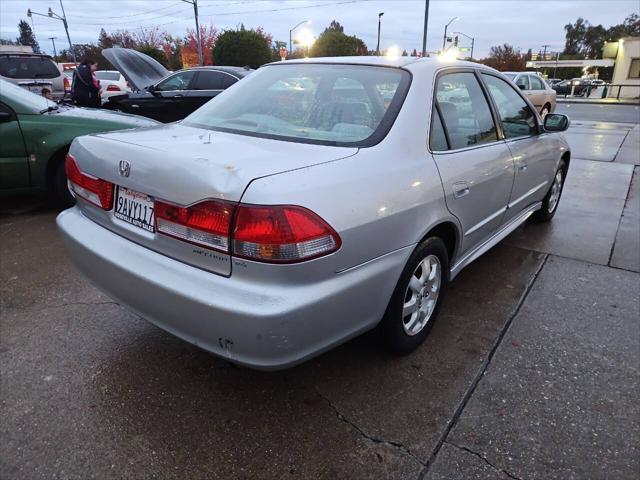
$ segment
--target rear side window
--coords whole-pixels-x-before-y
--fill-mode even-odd
[[[440,151],[444,151],[448,150],[448,145],[445,133],[441,119],[438,111],[434,108],[430,136],[430,144],[431,150],[435,152]]]
[[[531,75],[529,78],[532,90],[544,90],[545,88],[543,82],[539,77]]]
[[[470,72],[447,74],[440,76],[437,83],[436,97],[442,117],[442,121],[449,137],[451,150],[493,142],[497,140],[497,130],[489,106],[479,83],[474,74]]]
[[[195,90],[224,90],[233,84],[238,80],[234,77],[225,73],[214,71],[200,71],[198,76],[192,89]]]
[[[0,55],[0,75],[8,78],[19,79],[31,79],[58,78],[61,74],[56,65],[51,58],[34,56],[17,56]]]
[[[534,113],[524,100],[508,83],[501,79],[491,75],[483,74],[483,78],[498,110],[503,131],[505,138],[514,138],[524,136],[534,135],[537,131],[537,124]]]

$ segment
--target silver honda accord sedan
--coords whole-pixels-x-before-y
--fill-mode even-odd
[[[475,63],[415,58],[348,57],[279,62],[265,66],[179,122],[158,127],[77,137],[65,162],[69,184],[77,199],[76,206],[59,214],[57,221],[69,253],[79,270],[114,299],[168,332],[231,361],[256,368],[275,369],[292,366],[375,327],[391,351],[408,354],[423,342],[437,318],[449,282],[464,268],[528,219],[544,222],[554,217],[570,162],[570,150],[561,132],[570,124],[566,115],[548,114],[543,121],[521,90],[497,71]]]

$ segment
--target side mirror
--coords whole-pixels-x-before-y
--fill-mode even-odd
[[[158,94],[157,87],[154,85],[150,85],[144,88],[155,96],[159,95]]]
[[[568,116],[561,114],[550,113],[545,116],[544,121],[544,127],[545,131],[552,132],[561,132],[565,131],[569,128],[570,124],[570,120]]]
[[[12,121],[13,117],[13,116],[11,113],[3,111],[0,111],[0,123],[6,123]]]
[[[522,90],[526,90],[526,86],[522,84],[518,84],[517,86]]]

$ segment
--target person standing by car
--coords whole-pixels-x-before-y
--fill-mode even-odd
[[[95,74],[97,67],[97,63],[93,60],[88,58],[83,60],[81,64],[76,69],[74,73],[71,92],[72,100],[79,106],[96,108],[100,108],[101,104],[100,93],[100,83]]]

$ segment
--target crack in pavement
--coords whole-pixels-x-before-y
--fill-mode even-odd
[[[496,352],[514,320],[520,311],[541,272],[549,259],[550,254],[544,254],[542,260],[527,284],[513,311],[509,316],[502,329],[499,333],[492,347],[486,356],[472,381],[449,421],[433,451],[419,475],[418,480],[425,479],[428,472],[435,461],[442,446],[453,429],[471,397],[487,370]]]
[[[409,456],[424,468],[427,464],[401,443],[391,440],[387,440],[375,437],[365,432],[362,428],[352,421],[345,417],[331,401],[331,400],[316,389],[316,394],[330,406],[339,420],[347,424],[356,430],[362,437],[374,443],[389,446],[401,451],[404,454]]]
[[[497,471],[502,472],[510,478],[516,480],[524,480],[524,479],[515,475],[511,473],[505,469],[499,467],[490,462],[486,457],[479,453],[474,451],[467,447],[458,445],[447,440],[443,442],[458,449],[469,453],[477,457],[483,461],[492,468]]]

